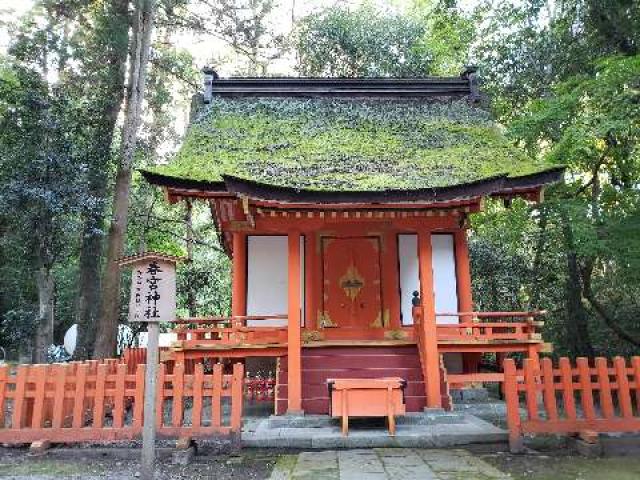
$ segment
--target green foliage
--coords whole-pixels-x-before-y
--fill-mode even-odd
[[[480,65],[485,87],[492,95],[495,109],[501,118],[510,118],[531,100],[547,96],[555,84],[580,75],[592,75],[598,59],[616,54],[632,55],[636,53],[640,40],[640,0],[615,0],[604,2],[600,0],[569,0],[561,2],[546,0],[534,0],[494,2],[487,0],[476,11],[478,18],[476,23],[479,27],[473,53]]]
[[[640,264],[637,254],[639,247],[628,234],[628,221],[632,226],[637,222],[639,194],[637,187],[640,177],[640,56],[606,58],[598,62],[593,75],[578,76],[556,85],[552,97],[532,101],[512,125],[512,134],[523,141],[532,153],[545,155],[550,161],[567,163],[575,172],[585,172],[586,175],[578,175],[567,184],[574,201],[564,203],[574,226],[578,253],[585,256],[602,255],[608,257],[617,250],[624,256],[617,259],[634,271]]]
[[[74,151],[64,133],[67,126],[69,101],[65,98],[49,94],[44,81],[37,72],[5,61],[0,72],[0,134],[0,219],[13,227],[6,234],[18,236],[29,246],[29,254],[35,265],[50,268],[60,258],[69,235],[73,232],[73,223],[70,219],[87,197],[82,182],[71,181],[82,178],[84,167],[74,155]]]
[[[476,18],[472,15],[465,14],[441,1],[435,5],[417,6],[412,13],[415,18],[426,26],[426,34],[420,42],[424,49],[431,54],[431,75],[455,76],[459,74],[463,66],[469,62],[470,54],[470,47],[473,43],[476,32]]]
[[[405,12],[400,12],[391,6],[376,5],[366,2],[357,7],[331,6],[303,18],[294,32],[292,42],[296,51],[298,63],[296,68],[300,74],[308,76],[357,77],[423,77],[427,75],[458,75],[469,58],[469,49],[474,37],[475,23],[473,18],[442,2],[417,2]]]
[[[417,19],[409,16],[381,10],[366,3],[354,9],[339,6],[331,7],[306,17],[301,20],[295,35],[294,42],[299,62],[297,69],[304,76],[361,77],[393,76],[400,77],[419,77],[430,73],[433,55],[425,41],[426,25]]]
[[[219,181],[226,174],[278,185],[321,190],[368,190],[425,188],[452,185],[500,175],[521,175],[543,170],[545,165],[530,159],[506,140],[498,126],[492,123],[485,112],[463,102],[420,104],[404,102],[276,99],[216,99],[195,125],[191,126],[180,151],[171,163],[149,170],[166,175],[208,181]]]
[[[640,326],[631,312],[638,312],[637,295],[640,242],[634,233],[638,227],[638,184],[640,169],[638,146],[640,122],[639,93],[640,63],[636,54],[638,31],[630,26],[637,24],[640,1],[622,1],[613,9],[598,2],[576,0],[550,6],[549,2],[533,1],[502,5],[484,12],[493,20],[486,24],[477,51],[484,66],[483,73],[497,100],[496,110],[509,124],[509,135],[536,157],[568,165],[567,185],[548,191],[545,209],[547,221],[544,230],[530,230],[520,239],[508,240],[507,245],[531,245],[531,251],[524,255],[533,269],[523,287],[522,306],[533,292],[539,298],[537,304],[554,312],[547,321],[545,337],[556,343],[556,351],[561,354],[575,354],[575,325],[586,316],[589,339],[595,353],[606,354],[637,352],[638,346],[621,336],[640,338]],[[485,242],[494,240],[495,230],[480,229],[477,238]],[[530,222],[534,226],[540,211],[530,212]],[[577,270],[570,270],[571,259],[575,259]],[[496,220],[487,215],[486,225]],[[611,343],[612,329],[617,334]]]
[[[278,21],[284,7],[274,0],[218,0],[214,2],[204,2],[208,8],[205,24],[207,29],[213,32],[216,37],[223,40],[239,55],[247,60],[245,68],[236,69],[246,76],[266,75],[271,62],[283,56],[286,46],[286,40],[284,34],[278,33],[274,23]]]

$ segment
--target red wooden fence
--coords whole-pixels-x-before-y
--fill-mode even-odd
[[[578,358],[574,368],[568,358],[561,358],[556,369],[549,358],[541,359],[539,369],[534,361],[525,359],[522,371],[517,371],[513,359],[508,359],[504,361],[505,395],[511,450],[521,450],[523,434],[550,433],[577,433],[585,431],[602,432],[640,432],[640,357],[632,357],[628,365],[624,358],[616,357],[610,365],[606,358],[596,358],[592,367],[586,358]],[[526,415],[522,419],[519,408],[521,396],[526,407]]]
[[[134,439],[142,435],[145,365],[139,364],[134,373],[130,373],[126,364],[110,360],[103,363],[94,362],[47,365],[21,365],[16,367],[0,366],[0,442],[13,444],[45,440],[57,442],[109,441]],[[182,365],[176,365],[172,374],[167,373],[165,365],[161,363],[157,385],[157,417],[158,435],[166,437],[199,437],[230,434],[239,434],[241,428],[244,368],[242,364],[234,364],[232,375],[223,375],[222,365],[215,365],[211,374],[205,374],[202,365],[196,365],[193,374],[185,374]]]

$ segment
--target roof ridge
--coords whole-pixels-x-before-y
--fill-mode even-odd
[[[466,97],[474,103],[480,100],[475,69],[466,69],[459,77],[452,76],[400,77],[362,77],[358,78],[340,77],[237,77],[220,78],[214,70],[204,70],[204,102],[209,103],[213,97],[228,96],[269,96],[290,97],[311,96],[334,97],[387,97],[395,98],[454,97],[459,98]]]

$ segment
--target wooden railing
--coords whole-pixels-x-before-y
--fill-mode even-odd
[[[504,361],[505,384],[505,395],[511,449],[516,452],[522,449],[523,434],[599,432],[640,432],[640,357],[632,357],[628,365],[624,358],[616,357],[610,365],[606,358],[596,358],[592,366],[586,358],[577,358],[575,368],[567,358],[561,358],[556,368],[550,358],[541,359],[539,369],[536,362],[528,359],[524,360],[523,371],[517,371],[514,360],[508,359]],[[521,418],[520,412],[521,396],[526,409],[526,416]]]
[[[143,418],[145,365],[139,364],[133,374],[128,373],[126,364],[116,360],[103,363],[93,362],[67,364],[4,366],[0,367],[0,443],[16,444],[44,440],[55,442],[74,442],[128,440],[138,438],[142,433]],[[183,365],[176,365],[172,374],[167,373],[165,365],[159,367],[156,412],[159,437],[197,437],[234,434],[239,435],[241,428],[244,366],[240,363],[233,365],[233,375],[223,375],[222,365],[214,365],[212,374],[205,374],[202,365],[196,365],[192,375],[185,374]]]
[[[542,342],[541,334],[536,331],[537,328],[543,326],[544,322],[535,319],[543,315],[546,311],[536,311],[532,312],[470,312],[436,313],[436,318],[449,317],[457,317],[461,319],[472,319],[452,324],[437,324],[438,341],[462,341],[467,342],[471,340],[481,342],[503,341],[516,342]],[[526,321],[513,321],[513,319],[522,319]],[[494,319],[502,319],[497,321]]]
[[[287,326],[267,326],[247,325],[248,322],[288,319],[286,315],[265,315],[263,316],[204,317],[176,319],[173,323],[175,324],[174,331],[177,335],[176,348],[186,349],[208,345],[235,346],[240,345],[287,344]]]

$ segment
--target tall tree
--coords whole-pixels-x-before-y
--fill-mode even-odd
[[[340,6],[330,7],[308,16],[300,20],[295,33],[294,43],[298,59],[297,71],[304,76],[330,76],[334,77],[381,76],[414,77],[429,74],[432,70],[433,55],[425,41],[427,29],[424,23],[411,16],[381,10],[368,4],[352,9]]]
[[[576,328],[569,337],[577,342],[574,346],[577,354],[588,354],[585,303],[620,339],[640,348],[640,331],[629,329],[621,319],[616,318],[615,311],[606,299],[601,302],[596,287],[603,284],[597,280],[614,272],[618,278],[627,278],[632,284],[638,278],[630,274],[630,267],[640,264],[640,242],[620,231],[620,225],[629,222],[634,223],[640,212],[640,192],[637,187],[640,176],[640,55],[626,57],[612,57],[599,60],[594,66],[595,74],[576,76],[553,87],[553,95],[544,99],[531,101],[512,126],[512,131],[535,154],[542,154],[554,162],[568,164],[572,171],[581,173],[568,182],[566,190],[554,198],[561,223],[567,260],[567,291],[568,328]]]
[[[121,149],[114,190],[112,213],[107,242],[107,250],[102,288],[101,314],[97,330],[94,355],[99,358],[111,357],[115,352],[120,312],[120,272],[116,261],[123,253],[128,221],[129,202],[132,172],[139,128],[141,120],[143,103],[156,6],[154,0],[137,0],[134,11],[129,60],[129,78],[128,78]]]
[[[86,158],[91,201],[87,203],[83,212],[84,224],[79,259],[77,310],[77,322],[79,326],[78,343],[75,354],[77,358],[87,358],[92,355],[99,314],[102,258],[105,226],[104,218],[106,213],[105,205],[109,189],[109,178],[112,167],[112,150],[115,131],[124,96],[124,86],[130,22],[129,0],[94,1],[85,25],[90,25],[82,30],[81,58],[82,64],[81,76],[86,89],[80,92],[90,106],[85,115],[86,145]]]
[[[49,86],[41,73],[20,65],[4,62],[0,67],[0,207],[0,223],[10,225],[6,233],[20,242],[29,261],[32,278],[37,290],[38,305],[33,344],[33,362],[46,363],[48,346],[53,343],[55,278],[53,272],[55,265],[67,259],[70,252],[67,246],[75,230],[74,219],[86,197],[82,180],[84,167],[74,156],[73,149],[66,132],[74,113],[72,102],[62,94],[50,93]]]
[[[234,51],[247,59],[247,65],[243,73],[250,76],[266,75],[271,62],[283,55],[285,47],[285,36],[275,32],[272,23],[278,11],[276,0],[201,0],[207,7],[206,19],[202,22],[208,32],[221,39],[231,46]]]

